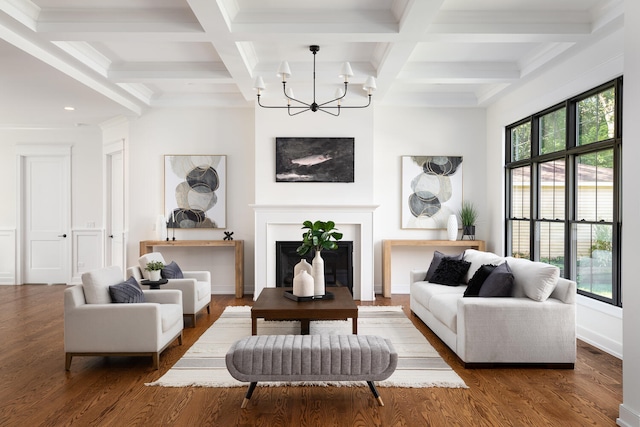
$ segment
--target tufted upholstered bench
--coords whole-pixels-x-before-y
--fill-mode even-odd
[[[228,371],[237,380],[250,383],[241,407],[245,409],[258,381],[283,381],[287,382],[300,381],[366,381],[380,406],[385,406],[373,382],[386,379],[395,371],[397,364],[397,354],[390,341],[378,336],[356,335],[335,335],[331,336],[313,335],[265,335],[247,337],[234,343],[226,354],[226,363]]]

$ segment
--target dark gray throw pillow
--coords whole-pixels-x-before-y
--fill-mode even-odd
[[[424,281],[430,281],[437,268],[440,264],[442,260],[446,258],[460,261],[463,260],[464,252],[457,255],[446,255],[438,251],[435,251],[432,260],[425,277]]]
[[[470,267],[471,263],[463,260],[458,260],[447,258],[443,258],[429,281],[434,283],[452,286],[457,286],[461,284],[465,275]]]
[[[111,297],[112,303],[145,303],[144,294],[139,285],[134,277],[131,277],[126,281],[115,285],[109,286],[109,292]]]
[[[177,279],[184,278],[182,271],[178,265],[173,261],[165,266],[161,271],[161,277],[167,279]]]
[[[507,262],[504,262],[497,267],[491,272],[482,285],[479,291],[479,297],[511,297],[514,283],[514,277],[510,268]]]
[[[464,293],[464,297],[472,297],[479,296],[479,292],[483,284],[488,277],[494,270],[497,266],[490,264],[485,264],[480,267],[474,274],[470,280],[468,284],[467,288]]]

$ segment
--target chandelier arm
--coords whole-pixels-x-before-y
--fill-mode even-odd
[[[290,107],[288,110],[288,115],[291,116],[295,116],[299,114],[303,113],[307,111],[310,111],[310,108],[304,107],[293,107],[291,108],[296,108],[301,110],[294,113],[292,113]]]
[[[305,106],[273,106],[265,105],[260,102],[260,95],[258,95],[258,105],[263,108],[280,109],[300,109],[307,110],[311,108],[305,104]]]
[[[336,106],[338,107],[329,107],[334,109],[337,108],[338,112],[336,113],[332,113],[332,112],[327,110],[326,107],[322,108],[318,108],[317,112],[318,111],[321,111],[325,113],[329,114],[336,117],[340,115],[340,106]]]
[[[283,93],[284,95],[287,99],[292,101],[297,102],[309,108],[311,107],[311,104],[306,103],[295,98],[289,96],[286,92],[286,82],[283,82]],[[303,108],[298,106],[293,108]]]
[[[339,108],[342,108],[354,109],[361,108],[366,108],[370,106],[371,104],[372,95],[368,95],[368,102],[366,105],[354,106],[344,106],[344,105]],[[335,107],[322,107],[325,108],[337,108]]]
[[[319,108],[331,103],[344,99],[347,93],[348,82],[344,82],[345,88],[343,95],[340,97],[330,100],[318,105]],[[332,107],[330,108],[334,108],[336,107]]]

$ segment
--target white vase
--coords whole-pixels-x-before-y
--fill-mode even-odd
[[[293,278],[293,295],[300,297],[307,297],[314,296],[315,291],[314,284],[314,280],[307,270],[303,269]]]
[[[315,255],[312,261],[312,265],[314,284],[314,295],[325,295],[325,284],[324,265],[324,261],[320,255],[320,251],[316,251]]]
[[[151,270],[153,271],[149,271],[149,280],[155,282],[159,281],[161,277],[161,270]]]
[[[294,266],[294,279],[301,271],[305,271],[311,275],[312,273],[312,266],[305,260],[307,259],[302,259],[299,263]]]
[[[458,230],[458,225],[457,218],[455,214],[451,214],[448,218],[447,225],[447,230],[448,240],[453,241],[457,240]]]
[[[166,221],[164,215],[160,214],[158,214],[156,220],[155,228],[157,240],[165,240],[167,236],[167,226]]]

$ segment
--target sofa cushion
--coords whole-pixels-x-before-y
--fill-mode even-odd
[[[173,261],[165,266],[161,271],[161,277],[165,279],[176,279],[185,278],[182,271],[175,261]]]
[[[442,294],[436,295],[430,300],[429,309],[435,318],[441,322],[454,333],[457,333],[457,302],[461,297],[461,293],[455,294]]]
[[[471,249],[467,249],[464,253],[463,259],[466,261],[471,262],[471,265],[464,279],[464,283],[468,283],[475,273],[482,265],[487,264],[498,265],[504,262],[505,258],[498,255],[494,253],[482,251]]]
[[[508,257],[507,259],[514,276],[514,285],[513,296],[519,297],[526,296],[536,301],[546,301],[555,288],[559,277],[559,268],[549,264],[540,262],[536,262],[526,259]]]
[[[462,260],[458,260],[447,258],[443,258],[430,280],[431,283],[436,283],[446,285],[457,286],[462,284],[465,275],[471,264],[469,262]]]
[[[464,297],[469,297],[478,296],[480,289],[487,278],[493,271],[497,266],[490,264],[485,264],[480,267],[469,281],[467,288],[464,293]]]
[[[507,261],[498,266],[491,272],[482,285],[478,294],[479,297],[511,297],[514,281],[514,277]]]
[[[437,268],[443,259],[446,258],[457,260],[462,260],[464,255],[464,251],[457,255],[446,255],[438,251],[435,251],[430,265],[428,269],[424,281],[430,281]]]
[[[143,292],[135,278],[131,277],[123,282],[118,284],[109,286],[109,292],[113,303],[141,303],[145,301]]]
[[[466,287],[464,286],[456,286],[458,287],[437,284],[429,282],[416,282],[411,285],[410,292],[412,297],[418,302],[425,307],[428,308],[431,300],[435,295],[446,294],[452,294],[461,297]]]

